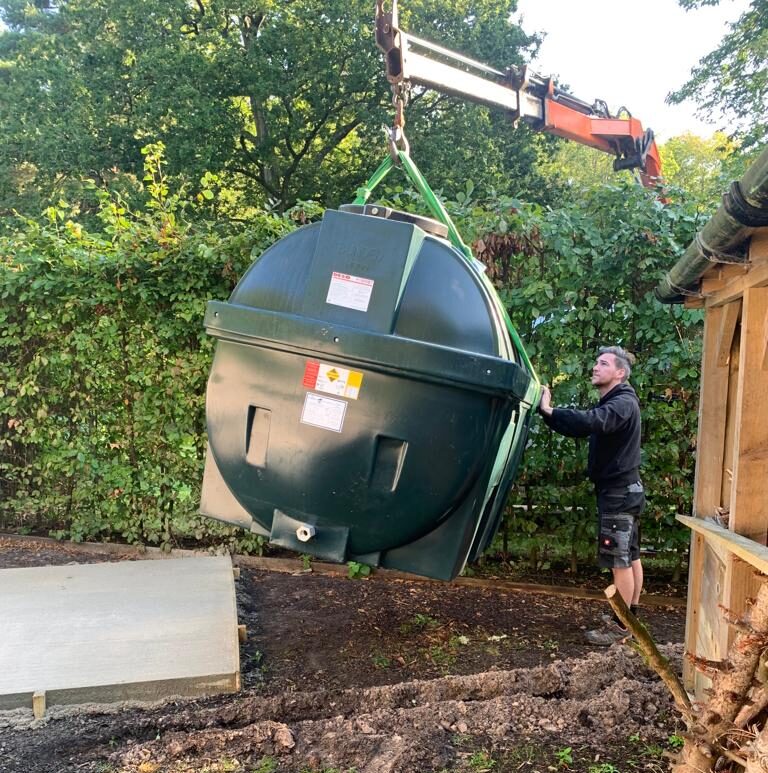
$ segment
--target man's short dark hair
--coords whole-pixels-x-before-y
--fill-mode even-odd
[[[618,346],[599,347],[599,354],[613,354],[616,359],[617,367],[623,369],[625,373],[622,383],[627,381],[631,374],[631,369],[636,359],[633,354]]]

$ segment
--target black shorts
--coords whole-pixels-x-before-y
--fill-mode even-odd
[[[639,518],[645,506],[646,500],[642,485],[638,482],[629,486],[602,490],[597,492],[598,508],[598,566],[605,568],[630,568],[632,561],[640,559],[640,537]]]

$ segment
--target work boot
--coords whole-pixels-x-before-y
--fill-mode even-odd
[[[610,623],[606,625],[601,629],[596,629],[585,632],[585,638],[588,643],[597,646],[610,646],[615,643],[622,643],[631,637],[631,632],[610,620]]]
[[[616,616],[612,613],[604,613],[600,615],[600,619],[603,624],[607,626],[620,626],[623,630],[623,626]],[[636,606],[635,608],[630,607],[630,610],[635,617],[638,617],[639,611]]]

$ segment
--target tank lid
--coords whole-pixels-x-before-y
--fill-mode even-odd
[[[436,220],[411,213],[397,210],[377,204],[367,204],[363,205],[351,204],[344,204],[339,207],[339,211],[354,214],[359,214],[406,222],[417,226],[427,233],[444,239],[448,237],[448,227]]]

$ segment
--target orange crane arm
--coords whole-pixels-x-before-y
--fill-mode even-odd
[[[637,169],[642,183],[649,187],[655,185],[661,177],[661,163],[653,132],[643,128],[639,120],[623,113],[621,117],[611,115],[605,103],[599,99],[589,104],[559,89],[551,78],[542,77],[524,68],[511,67],[501,71],[403,31],[398,24],[397,0],[391,0],[391,11],[384,11],[384,0],[376,0],[376,43],[384,53],[387,77],[396,95],[402,94],[415,84],[507,111],[514,121],[523,120],[533,128],[607,152],[615,156],[614,170]]]

